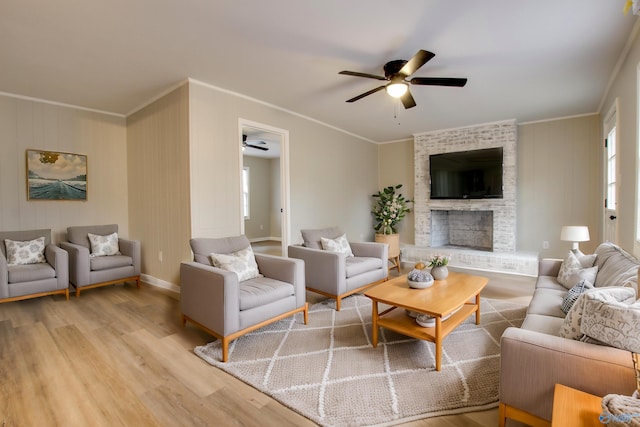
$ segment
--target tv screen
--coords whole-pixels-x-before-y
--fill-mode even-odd
[[[495,148],[474,150],[430,155],[430,199],[464,199],[503,198],[502,186],[503,166],[503,148]]]

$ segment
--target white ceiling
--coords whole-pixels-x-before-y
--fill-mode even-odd
[[[611,76],[638,17],[622,12],[625,0],[543,0],[531,1],[495,0],[471,1],[433,0],[328,0],[316,1],[284,0],[98,0],[72,1],[6,0],[0,1],[0,91],[121,114],[130,113],[188,77],[272,104],[376,142],[399,140],[420,132],[511,119],[523,122],[598,112]],[[418,106],[406,111],[382,91],[351,104],[344,101],[379,85],[379,81],[337,74],[343,69],[381,75],[383,63],[396,59],[410,59],[421,48],[437,54],[412,77],[465,77],[470,80],[465,88],[415,86],[411,89]]]

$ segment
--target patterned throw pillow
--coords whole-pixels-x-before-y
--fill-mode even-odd
[[[96,235],[88,232],[88,237],[90,241],[91,247],[91,257],[104,256],[121,255],[119,250],[118,237],[117,232],[107,235]]]
[[[342,236],[332,239],[321,237],[321,243],[324,250],[333,252],[344,253],[348,257],[353,257],[354,255],[345,234],[342,235]]]
[[[211,253],[210,255],[212,266],[236,273],[240,282],[262,276],[259,272],[251,246],[248,247],[239,251],[228,254],[221,254]]]
[[[40,237],[30,241],[15,241],[7,239],[4,240],[7,257],[7,265],[21,265],[41,263],[47,262],[44,255],[45,245],[45,237]]]
[[[597,340],[602,343],[633,352],[640,353],[640,336],[638,333],[638,325],[640,325],[640,300],[629,305],[622,302],[613,301],[587,300],[585,304],[584,312],[580,328],[580,331],[587,337]]]
[[[579,340],[582,338],[581,325],[582,319],[585,312],[586,301],[591,300],[621,302],[629,304],[635,301],[636,294],[634,288],[624,287],[607,287],[605,288],[596,288],[588,290],[581,294],[575,302],[565,318],[563,324],[560,329],[558,336],[570,339]]]
[[[578,297],[588,289],[593,289],[593,284],[587,280],[583,280],[577,284],[570,289],[567,294],[564,298],[561,307],[562,311],[567,314],[578,298]]]
[[[568,289],[572,288],[575,284],[581,280],[581,279],[570,281],[571,277],[576,273],[582,270],[588,269],[592,269],[596,258],[595,254],[578,256],[570,251],[561,265],[557,278],[558,282]],[[585,278],[595,284],[595,275],[597,272],[597,266],[594,270],[589,270],[586,276],[581,278]],[[591,276],[593,274],[593,279]]]

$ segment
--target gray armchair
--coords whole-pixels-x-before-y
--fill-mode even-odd
[[[99,235],[108,235],[118,231],[118,227],[115,223],[109,225],[87,226],[75,226],[67,228],[67,242],[61,242],[60,246],[69,253],[69,279],[76,291],[76,297],[80,296],[81,290],[135,280],[137,288],[140,288],[141,256],[140,242],[123,238],[118,235],[118,244],[121,255],[102,256],[92,257],[90,241],[88,237],[88,233]]]
[[[225,238],[192,238],[190,243],[194,256],[194,262],[182,262],[180,270],[181,292],[181,306],[183,327],[189,321],[222,341],[222,361],[227,362],[229,342],[249,332],[299,312],[304,312],[304,324],[308,322],[308,305],[305,299],[304,265],[302,261],[264,254],[254,253],[259,272],[263,276],[239,282],[236,272],[214,267],[211,262],[210,254],[230,254],[246,248],[251,245],[245,235]]]
[[[11,231],[0,232],[0,303],[20,300],[48,295],[62,294],[69,300],[68,257],[65,251],[51,243],[51,230],[46,228],[41,230]],[[40,237],[45,237],[45,249],[44,254],[46,262],[42,263],[22,265],[7,265],[7,254],[4,240],[25,241],[33,240]]]
[[[291,245],[288,249],[289,257],[304,260],[305,264],[305,280],[307,289],[336,300],[336,311],[341,309],[341,299],[387,280],[388,276],[388,245],[383,243],[365,242],[348,242],[354,255],[349,257],[341,253],[327,251],[322,249],[321,241],[322,237],[334,239],[344,234],[340,228],[336,227],[331,228],[300,230],[305,244],[301,245]]]

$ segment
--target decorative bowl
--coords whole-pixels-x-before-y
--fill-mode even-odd
[[[434,284],[434,280],[432,278],[432,280],[424,282],[419,282],[415,281],[407,280],[409,287],[413,288],[414,289],[424,289],[429,287],[433,285]]]

